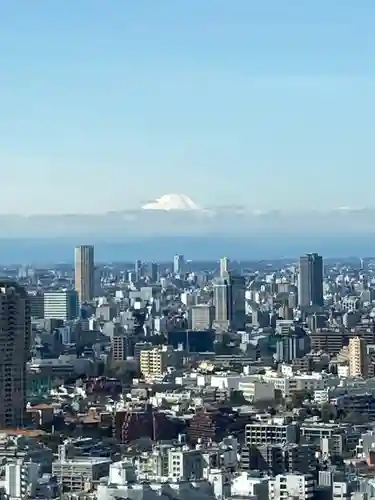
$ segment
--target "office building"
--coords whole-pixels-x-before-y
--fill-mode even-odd
[[[323,293],[323,259],[320,255],[313,253],[300,257],[299,266],[298,289],[298,300],[300,308],[307,308],[311,306],[324,306]]]
[[[245,445],[247,446],[278,445],[288,443],[297,443],[298,437],[298,428],[296,423],[287,423],[283,418],[275,418],[265,422],[253,423],[245,425]]]
[[[191,325],[192,330],[200,331],[207,330],[211,329],[213,324],[214,318],[214,306],[207,304],[200,304],[198,305],[192,306],[189,312],[189,317]]]
[[[33,293],[29,293],[30,314],[32,319],[43,319],[44,317],[44,293],[42,292],[37,292]]]
[[[152,284],[153,283],[157,283],[159,279],[159,268],[158,264],[154,262],[155,263],[151,263],[150,276]]]
[[[29,355],[29,348],[31,329],[29,298],[24,288],[11,281],[0,281],[0,288],[0,398],[1,402],[0,409],[0,428],[12,427],[17,428],[23,426],[26,401],[26,365]]]
[[[328,444],[328,450],[330,454],[339,456],[345,452],[347,442],[353,439],[348,432],[348,428],[343,426],[339,423],[306,422],[304,422],[300,427],[300,431],[301,441],[308,443],[312,446],[316,446],[322,450],[325,446],[324,442]]]
[[[314,448],[308,444],[284,443],[286,444],[268,445],[245,447],[241,449],[241,469],[246,470],[254,470],[271,471],[274,475],[293,472],[306,473],[310,472],[315,465],[316,461]]]
[[[161,378],[166,371],[168,355],[168,350],[167,346],[162,346],[161,348],[157,348],[142,350],[140,353],[140,370],[143,376],[147,379]]]
[[[349,339],[349,375],[352,377],[368,377],[368,357],[366,345],[366,341],[362,338],[357,336]]]
[[[58,459],[52,463],[52,474],[58,479],[59,483],[66,492],[81,492],[88,488],[92,488],[94,484],[98,482],[100,478],[108,476],[111,459],[104,457],[94,457],[88,456],[83,458],[77,457],[68,458],[66,449],[68,445],[63,445],[59,446]]]
[[[216,327],[220,326],[221,328],[225,329],[229,328],[231,313],[231,302],[230,287],[229,280],[224,278],[218,278],[214,281],[213,294],[213,300],[215,311],[215,323]]]
[[[191,352],[211,352],[214,350],[215,330],[174,330],[176,329],[167,332],[168,345],[172,346],[175,349],[181,349]]]
[[[70,290],[66,291],[50,292],[45,292],[44,297],[44,319],[59,319],[65,321],[73,320],[77,318],[79,314],[78,295],[75,290]]]
[[[173,273],[176,274],[180,274],[184,272],[184,256],[182,255],[176,255],[174,256],[173,265]]]
[[[140,260],[136,260],[135,265],[135,282],[137,282],[142,278],[143,270],[142,261]]]
[[[242,330],[245,328],[246,320],[245,298],[246,286],[245,277],[238,275],[230,274],[230,278],[229,281],[231,289],[231,318],[230,318],[232,330]]]
[[[94,246],[86,245],[75,248],[75,290],[77,291],[80,304],[91,301],[94,297],[95,291],[95,278],[94,255]]]
[[[311,348],[311,340],[309,335],[307,335],[305,331],[297,326],[292,326],[287,332],[276,335],[276,339],[275,348],[276,346],[275,360],[278,362],[291,363],[293,360],[303,358],[303,356],[309,352]]]
[[[223,278],[227,277],[229,272],[229,259],[226,257],[224,257],[220,259],[220,277]]]
[[[215,310],[215,323],[216,327],[229,328],[233,330],[239,330],[244,329],[246,321],[245,306],[245,292],[246,290],[244,277],[228,274],[228,278],[217,278],[214,282],[213,299]]]

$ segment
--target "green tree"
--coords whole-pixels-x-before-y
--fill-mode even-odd
[[[245,398],[242,391],[237,390],[233,390],[230,394],[230,403],[234,406],[239,406],[248,404],[248,402]]]
[[[332,405],[328,403],[324,403],[321,407],[320,409],[321,419],[326,423],[330,421],[331,420],[335,420],[337,416],[337,412],[335,407]]]
[[[294,407],[300,407],[302,406],[304,401],[307,400],[312,400],[312,394],[305,390],[300,390],[302,391],[296,391],[292,396],[292,403]]]

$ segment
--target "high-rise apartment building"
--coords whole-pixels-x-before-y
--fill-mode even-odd
[[[91,301],[94,297],[95,291],[95,278],[94,255],[94,247],[90,245],[86,245],[75,248],[75,288],[78,294],[80,304]]]
[[[79,312],[78,295],[75,290],[65,290],[67,291],[47,292],[44,293],[44,319],[60,319],[65,321],[77,319]]]
[[[8,460],[5,469],[5,490],[7,494],[6,498],[1,495],[0,498],[25,499],[31,496],[36,496],[36,487],[38,482],[39,474],[40,464],[33,462],[27,462],[22,458],[9,461]]]
[[[298,289],[298,299],[300,307],[320,306],[324,306],[323,293],[323,257],[315,253],[300,256],[299,266]]]
[[[166,371],[168,355],[168,346],[163,346],[159,348],[158,347],[151,349],[142,350],[140,353],[140,370],[143,375],[146,379],[161,378]]]
[[[366,345],[366,341],[362,338],[357,336],[349,339],[349,375],[352,377],[368,377],[368,357]]]
[[[29,298],[24,288],[13,282],[7,281],[0,281],[0,398],[1,402],[0,409],[0,428],[11,427],[23,427],[26,402],[26,364],[28,359],[31,328]]]

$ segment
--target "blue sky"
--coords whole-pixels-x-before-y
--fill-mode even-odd
[[[0,1],[0,154],[1,186],[0,213],[95,212],[134,207],[168,192],[184,192],[202,205],[243,204],[253,208],[305,208],[373,205],[373,186],[375,182],[374,144],[375,106],[375,4],[374,0],[66,0]]]

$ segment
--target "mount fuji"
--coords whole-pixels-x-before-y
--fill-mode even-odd
[[[191,211],[202,210],[202,208],[191,199],[191,198],[184,194],[166,194],[161,197],[142,206],[142,210],[151,210],[174,211]]]
[[[296,236],[346,235],[350,237],[366,234],[375,234],[375,208],[352,209],[310,210],[301,208],[293,211],[275,210],[263,211],[235,205],[202,206],[185,194],[166,194],[137,208],[91,214],[42,214],[38,215],[0,214],[0,223],[2,230],[0,242],[6,238],[47,238],[70,237],[88,241],[100,238],[106,240],[174,236],[193,236],[204,237],[222,235],[240,237],[251,235],[256,238],[267,236],[282,238]]]

